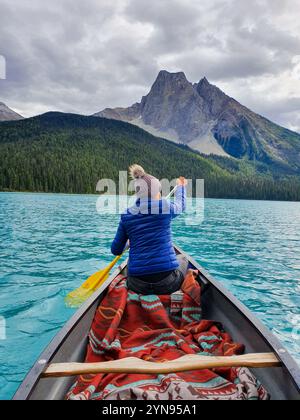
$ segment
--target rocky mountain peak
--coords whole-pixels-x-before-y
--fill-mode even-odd
[[[199,83],[195,85],[196,89],[198,93],[201,97],[206,98],[212,96],[212,95],[217,96],[224,98],[228,96],[220,89],[216,86],[210,83],[207,79],[208,78],[204,78],[199,81]]]
[[[1,102],[0,103],[0,121],[6,121],[19,120],[23,119],[23,117],[8,107],[5,103]]]
[[[208,111],[212,118],[216,118],[220,116],[220,114],[224,112],[229,105],[232,107],[236,101],[235,101],[227,95],[220,89],[216,86],[210,83],[206,78],[202,78],[199,83],[195,85],[195,90],[196,88],[198,94],[203,98],[206,104]]]
[[[163,137],[176,142],[186,144],[191,148],[206,154],[232,156],[236,158],[246,158],[266,163],[274,162],[278,165],[292,165],[299,166],[300,158],[300,135],[280,127],[248,109],[232,98],[227,95],[205,77],[195,84],[190,83],[183,72],[171,73],[163,69],[158,75],[148,95],[143,97],[141,102],[128,108],[107,109],[94,115],[100,117],[111,118],[126,121],[136,125],[159,137]]]
[[[211,86],[207,78],[206,77],[202,78],[199,82],[198,85],[196,84],[199,88],[199,89],[202,88],[207,88]]]
[[[161,70],[158,75],[156,80],[154,84],[157,83],[169,83],[180,82],[189,83],[186,77],[184,72],[176,72],[172,73],[165,70]]]
[[[146,126],[150,126],[161,132],[162,137],[164,132],[170,138],[176,141],[184,143],[188,142],[191,132],[189,125],[189,118],[186,113],[192,110],[193,115],[198,115],[196,126],[205,122],[205,115],[201,112],[204,106],[203,100],[197,93],[192,84],[187,79],[183,72],[174,73],[170,73],[166,71],[161,71],[154,83],[148,95],[143,98],[141,104],[141,119]]]
[[[188,82],[187,78],[183,72],[174,73],[170,73],[164,70],[160,71],[152,87],[150,93],[146,96],[148,97],[152,95],[161,95],[176,94],[182,90],[187,89],[191,90],[192,86],[190,82]]]

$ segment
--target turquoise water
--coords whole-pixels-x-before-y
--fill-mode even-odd
[[[7,399],[11,397],[26,373],[43,349],[71,315],[73,311],[65,307],[63,299],[66,293],[82,282],[86,277],[111,260],[109,248],[117,226],[118,216],[100,216],[96,211],[96,196],[84,196],[1,193],[0,198],[0,316],[6,319],[6,340],[0,340],[0,399]],[[268,325],[285,344],[295,357],[300,361],[300,251],[300,203],[287,203],[225,200],[206,200],[204,222],[198,226],[185,224],[185,217],[178,218],[173,226],[175,242],[204,266],[223,283],[264,322]]]

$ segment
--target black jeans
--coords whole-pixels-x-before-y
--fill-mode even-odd
[[[128,289],[136,293],[143,295],[166,295],[171,294],[179,290],[185,278],[186,273],[188,268],[188,260],[182,256],[178,256],[179,268],[167,275],[168,276],[159,282],[151,283],[151,281],[144,281],[136,277],[129,276],[127,280],[127,285]]]

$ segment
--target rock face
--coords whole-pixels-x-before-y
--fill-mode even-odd
[[[261,161],[265,163],[274,163],[295,168],[300,167],[300,135],[277,125],[253,112],[228,96],[217,87],[209,83],[206,78],[201,79],[199,83],[193,84],[188,81],[184,73],[170,73],[166,71],[161,71],[147,96],[143,97],[141,101],[128,108],[105,109],[94,116],[125,121],[137,125],[153,134],[176,142],[185,144],[205,154],[227,155],[235,157]]]
[[[19,120],[23,119],[23,117],[12,110],[4,104],[5,103],[0,102],[0,121],[8,121]]]

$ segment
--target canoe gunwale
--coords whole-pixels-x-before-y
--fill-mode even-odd
[[[269,346],[273,348],[275,354],[282,363],[282,368],[287,369],[300,393],[300,367],[281,342],[275,336],[253,313],[219,282],[211,275],[198,263],[191,257],[189,256],[189,260],[192,265],[196,267],[204,278],[206,280],[223,295],[223,297],[231,303],[253,326]],[[175,246],[176,251],[184,255],[186,255],[179,247]]]
[[[65,341],[96,302],[106,290],[114,279],[127,267],[127,261],[126,261],[120,265],[97,291],[80,307],[53,339],[37,360],[27,375],[14,396],[12,400],[28,400],[33,392],[35,387],[41,378],[43,373],[48,365],[58,352],[63,345]]]
[[[27,375],[12,400],[29,400],[42,376],[45,370],[64,344],[66,340],[81,321],[101,297],[111,283],[127,266],[127,260],[119,266],[106,281],[99,290],[95,292],[71,318],[53,339],[34,365]],[[300,368],[296,362],[282,344],[266,326],[243,304],[230,292],[220,283],[216,280],[198,263],[191,257],[181,250],[179,247],[175,246],[176,252],[186,257],[192,266],[200,272],[200,280],[204,283],[205,289],[213,287],[246,319],[274,352],[283,365],[282,368],[287,371],[300,395]]]

